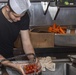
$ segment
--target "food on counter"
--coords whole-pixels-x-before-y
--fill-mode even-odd
[[[29,65],[24,65],[23,67],[24,71],[26,74],[30,74],[38,71],[37,66],[36,64],[27,64]]]
[[[66,29],[66,27],[62,27],[58,25],[57,26],[54,22],[53,26],[51,26],[48,28],[48,32],[56,33],[61,34],[65,34],[66,32],[67,27]]]

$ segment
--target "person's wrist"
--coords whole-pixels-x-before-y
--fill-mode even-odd
[[[27,56],[29,60],[33,60],[37,58],[36,57],[35,53],[28,53]]]
[[[2,59],[1,58],[0,63],[4,61],[6,61],[5,57],[4,59]]]
[[[4,61],[8,60],[4,58],[5,59],[1,59],[0,62],[1,63]]]
[[[4,65],[8,64],[10,61],[6,59],[2,59],[1,61],[0,59],[0,63]]]

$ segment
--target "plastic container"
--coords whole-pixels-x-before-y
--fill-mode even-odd
[[[25,73],[25,74],[30,75],[31,74],[32,75],[36,75],[38,71],[37,65],[33,63],[31,64],[25,65],[24,64],[23,69]]]

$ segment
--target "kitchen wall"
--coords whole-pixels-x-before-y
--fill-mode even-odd
[[[52,19],[48,11],[46,15],[45,16],[40,2],[39,3],[32,3],[32,5],[30,9],[31,15],[31,21],[30,25],[33,26],[41,26],[48,25],[52,25],[53,23]],[[53,21],[60,25],[76,25],[76,7],[60,7],[60,10],[57,16],[55,21]]]
[[[52,21],[52,19],[48,11],[46,15],[44,15],[44,14],[42,6],[40,2],[32,2],[31,9],[30,7],[30,12],[31,16],[30,17],[31,21],[30,22],[30,26],[39,26],[52,25],[53,23],[54,22],[55,22],[59,25],[76,25],[76,7],[60,7],[60,10],[57,16],[55,21]],[[0,8],[2,6],[1,2],[0,4]]]

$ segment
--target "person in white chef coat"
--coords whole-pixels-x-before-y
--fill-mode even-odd
[[[14,68],[19,71],[24,75],[25,75],[25,74],[22,68],[21,69],[21,64],[14,64],[11,62],[5,59],[12,57],[13,57],[13,51],[14,43],[17,38],[17,37],[20,33],[22,42],[24,52],[26,53],[24,54],[30,54],[30,53],[35,55],[35,52],[30,40],[29,31],[30,15],[29,17],[28,11],[31,6],[31,4],[29,0],[8,0],[8,1],[7,5],[3,6],[0,10],[0,64],[4,65],[5,66],[9,66]],[[36,62],[38,66],[38,68],[42,68],[41,67],[39,64],[37,59],[36,58]],[[29,58],[29,60],[33,59],[33,57],[31,55],[27,58]]]

